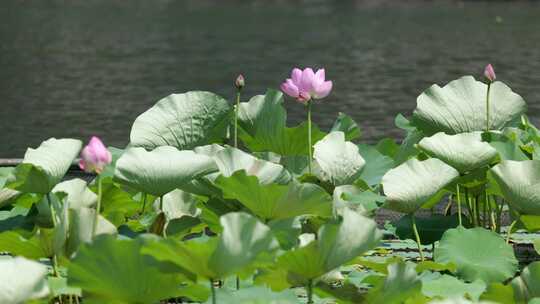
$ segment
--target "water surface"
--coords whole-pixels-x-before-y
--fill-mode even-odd
[[[479,2],[351,1],[257,1],[81,0],[66,1],[32,0],[2,0],[0,6],[0,157],[21,157],[27,146],[35,146],[48,137],[74,137],[86,140],[92,134],[100,135],[109,145],[122,146],[128,142],[131,124],[138,115],[166,95],[196,89],[213,91],[229,99],[233,95],[232,81],[240,71],[247,77],[246,96],[263,93],[268,87],[277,88],[293,66],[326,67],[328,77],[334,81],[334,92],[315,108],[314,119],[324,128],[329,127],[339,111],[348,113],[361,125],[364,141],[374,141],[385,136],[401,137],[401,132],[394,127],[393,118],[398,113],[409,115],[415,107],[416,97],[433,83],[442,84],[466,74],[480,75],[484,64],[493,62],[499,77],[525,98],[529,105],[529,113],[535,123],[540,121],[539,86],[540,76],[540,4],[536,2],[508,2],[486,3]],[[305,109],[291,100],[287,105],[290,125],[303,119]]]

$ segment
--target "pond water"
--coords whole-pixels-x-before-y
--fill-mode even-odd
[[[393,126],[393,118],[398,113],[410,114],[415,107],[416,97],[433,83],[442,84],[466,74],[480,76],[484,65],[490,61],[495,66],[498,77],[523,96],[529,105],[529,114],[537,124],[540,118],[540,89],[540,2],[499,2],[351,1],[261,1],[79,0],[2,0],[0,10],[0,157],[22,157],[27,146],[35,146],[48,137],[74,137],[84,139],[94,134],[101,136],[107,144],[121,147],[128,142],[131,124],[138,115],[166,95],[196,89],[213,91],[229,98],[233,95],[232,83],[238,72],[244,73],[248,82],[244,97],[265,92],[268,87],[277,88],[293,66],[326,67],[328,78],[334,81],[334,92],[315,108],[314,119],[323,127],[329,127],[339,111],[347,112],[361,125],[364,141],[373,141],[386,136],[400,137],[402,133]],[[304,107],[288,100],[289,124],[303,120]]]

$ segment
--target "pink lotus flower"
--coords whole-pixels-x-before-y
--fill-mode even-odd
[[[111,163],[112,159],[111,154],[98,137],[93,136],[87,146],[85,146],[81,153],[81,159],[79,163],[79,167],[86,172],[91,173],[95,173],[100,174],[104,170],[105,166]]]
[[[245,86],[245,79],[243,75],[241,74],[236,78],[235,83],[235,87],[240,90]]]
[[[491,82],[492,82],[496,79],[496,75],[493,66],[490,64],[488,64],[485,68],[484,72],[484,76]]]
[[[321,99],[329,95],[333,87],[332,81],[325,81],[325,69],[319,69],[316,73],[310,68],[305,68],[303,71],[298,68],[294,68],[291,74],[291,78],[286,79],[286,81],[281,84],[281,90],[288,95],[295,98],[300,102],[304,103],[312,99]]]

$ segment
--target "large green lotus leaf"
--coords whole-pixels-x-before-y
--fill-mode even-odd
[[[382,183],[385,195],[387,196],[385,207],[399,212],[408,213],[413,213],[423,205],[439,194],[442,189],[459,176],[459,172],[445,163],[438,159],[432,158],[424,161],[420,161],[416,159],[411,159],[397,167],[388,171],[382,178]]]
[[[322,188],[314,184],[308,183],[303,183],[293,180],[288,185],[270,184],[261,184],[257,177],[248,175],[242,170],[235,173],[229,177],[219,176],[215,181],[216,186],[222,190],[224,198],[229,199],[236,199],[250,210],[250,211],[261,219],[270,220],[290,218],[307,214],[322,216],[330,216],[332,212],[332,197]]]
[[[342,210],[343,217],[341,221],[327,223],[320,228],[318,234],[318,239],[310,242],[295,249],[288,251],[279,257],[277,267],[285,269],[288,273],[288,278],[293,284],[317,278],[352,260],[366,251],[378,245],[383,233],[378,230],[374,221],[351,210]]]
[[[372,186],[377,185],[381,182],[382,177],[386,172],[394,167],[394,160],[378,151],[376,147],[364,144],[359,144],[358,147],[360,153],[367,163],[364,165],[360,174],[360,178],[365,181],[368,185]]]
[[[60,182],[77,156],[82,146],[82,142],[74,139],[60,139],[52,138],[45,141],[36,149],[29,148],[26,153],[22,163],[18,165],[6,183],[7,187],[23,192],[38,193],[45,194],[50,192],[56,184]]]
[[[460,297],[456,297],[458,298],[451,298],[439,300],[439,299],[434,300],[429,302],[428,304],[488,304],[507,303],[505,302],[501,302],[481,301],[472,301],[468,299]],[[499,299],[498,299],[496,300],[501,300]]]
[[[158,196],[161,196],[196,178],[218,170],[212,158],[201,154],[197,154],[192,151],[180,151],[173,147],[167,146],[161,146],[149,152],[142,148],[131,148],[125,151],[116,164],[115,179],[140,191]]]
[[[283,184],[289,182],[291,177],[287,170],[281,165],[268,161],[257,158],[238,149],[228,147],[214,154],[214,159],[221,175],[228,177],[243,169],[247,175],[256,176],[261,183],[264,184],[276,183]]]
[[[219,237],[219,242],[216,249],[210,258],[209,263],[210,268],[221,277],[239,270],[248,265],[256,259],[259,254],[277,249],[279,245],[277,241],[274,237],[269,227],[260,222],[258,219],[246,213],[240,212],[226,214],[220,218],[220,222],[223,229],[222,233]]]
[[[180,295],[178,289],[183,279],[182,275],[159,271],[166,266],[141,253],[145,240],[142,236],[136,239],[118,239],[108,235],[99,237],[91,243],[82,246],[73,260],[69,265],[68,271],[69,275],[68,280],[69,285],[82,288],[83,292],[90,297],[99,298],[104,303],[138,303],[142,304],[155,303],[160,300]]]
[[[491,174],[493,178],[499,186],[505,198],[513,209],[522,214],[531,215],[540,215],[540,160],[515,161],[505,160],[491,169]]]
[[[15,256],[22,256],[31,259],[36,259],[48,257],[49,255],[45,248],[42,245],[40,238],[40,231],[31,237],[27,239],[18,233],[14,231],[7,231],[0,233],[0,252],[7,252]]]
[[[230,116],[231,109],[226,100],[219,96],[209,92],[194,91],[181,94],[172,94],[160,100],[151,108],[137,117],[132,127],[130,136],[131,146],[143,147],[150,150],[160,146],[172,146],[182,150],[188,150],[198,146],[220,141],[225,137]]]
[[[47,275],[48,271],[46,266],[36,262],[20,257],[13,258],[7,257],[0,257],[0,289],[0,303],[5,304],[23,304],[30,300],[46,297],[49,293],[49,289],[47,283]]]
[[[62,182],[56,185],[52,190],[53,193],[64,192],[67,196],[65,201],[69,204],[70,208],[74,209],[82,207],[91,207],[95,205],[97,201],[97,195],[88,188],[87,184],[84,180],[76,178],[74,179]]]
[[[444,88],[434,84],[417,98],[417,107],[413,114],[413,121],[416,126],[428,134],[433,134],[441,131],[450,134],[486,130],[486,103],[487,85],[475,79],[471,76],[465,76],[447,84]],[[512,91],[508,86],[501,82],[493,82],[491,86],[489,111],[489,129],[500,129],[517,119],[526,111],[526,105],[522,97]]]
[[[540,262],[533,262],[523,269],[520,275],[512,280],[512,286],[514,290],[514,296],[517,301],[527,301],[536,297],[540,297]]]
[[[439,159],[463,173],[468,172],[481,167],[489,165],[497,156],[497,150],[488,143],[482,141],[482,136],[481,132],[462,133],[453,135],[448,135],[442,132],[440,132],[432,136],[424,138],[418,144],[421,149],[429,155]]]
[[[354,211],[347,209],[342,211],[342,222],[337,222],[329,223],[322,226],[318,233],[318,237],[319,251],[324,261],[324,265],[325,269],[333,269],[351,260],[366,251],[378,245],[382,237],[382,232],[378,230],[375,221],[364,216],[358,214]]]
[[[308,131],[307,124],[303,123],[296,127],[290,128],[286,127],[286,112],[283,106],[283,93],[273,90],[268,90],[266,95],[259,95],[252,98],[249,102],[240,104],[238,116],[239,118],[239,136],[248,149],[254,152],[274,152],[284,156],[287,155],[308,155]],[[323,137],[324,133],[320,131],[317,127],[313,125],[312,130],[312,142],[315,143]]]
[[[243,288],[237,291],[230,291],[225,288],[221,288],[217,290],[216,297],[217,303],[230,304],[298,304],[299,302],[297,297],[292,290],[288,290],[281,292],[275,292],[263,287],[251,287],[247,288]],[[211,298],[205,304],[211,304]]]
[[[345,141],[345,134],[339,131],[335,131],[330,133],[314,145],[314,152],[313,157],[319,169],[317,174],[321,180],[329,182],[337,186],[352,183],[359,177],[361,171],[365,164],[365,161],[359,153],[357,146],[351,142]]]
[[[435,261],[439,263],[454,263],[457,267],[457,275],[467,281],[473,281],[479,279],[483,280],[487,284],[494,282],[501,282],[513,276],[517,270],[518,262],[515,257],[513,249],[511,245],[507,244],[503,238],[494,232],[481,228],[466,229],[462,227],[454,228],[446,231],[434,253]]]
[[[478,300],[480,296],[486,289],[486,285],[483,281],[479,280],[469,283],[464,282],[450,275],[445,274],[435,279],[422,279],[422,293],[431,298],[439,297],[444,298],[469,297],[476,301]]]
[[[160,261],[173,263],[182,269],[207,279],[218,279],[242,270],[242,269],[255,261],[259,255],[277,249],[278,245],[269,228],[252,216],[245,213],[229,213],[219,218],[224,232],[217,238],[213,238],[203,241],[197,239],[184,242],[172,239],[149,241],[142,250],[143,254],[150,255]]]
[[[402,303],[409,298],[414,296],[420,293],[422,283],[416,272],[414,263],[408,262],[398,262],[387,265],[387,275],[385,279],[375,284],[374,288],[369,291],[366,298],[366,303],[382,303],[395,304]]]

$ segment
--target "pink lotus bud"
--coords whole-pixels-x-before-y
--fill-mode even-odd
[[[245,80],[242,74],[241,74],[236,78],[235,85],[238,90],[241,90],[245,85]]]
[[[488,64],[485,68],[484,72],[484,76],[491,82],[495,81],[496,77],[496,75],[493,66],[490,64]]]
[[[100,174],[104,169],[106,165],[110,164],[112,160],[112,155],[97,136],[93,136],[90,140],[87,146],[84,147],[81,153],[81,159],[79,163],[79,167],[86,172],[91,173],[95,173]]]
[[[281,85],[281,90],[286,94],[304,103],[312,99],[321,99],[328,96],[332,89],[332,81],[326,81],[325,76],[325,69],[319,69],[316,73],[310,68],[306,68],[303,70],[296,68],[291,73],[291,77],[285,80]]]

